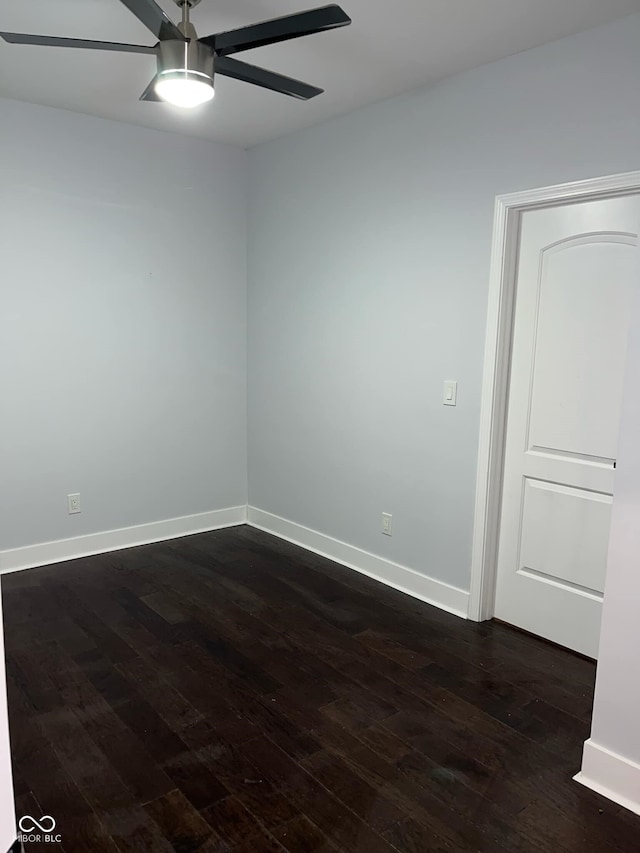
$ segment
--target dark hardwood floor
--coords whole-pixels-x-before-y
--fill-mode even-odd
[[[372,853],[636,853],[640,848],[640,819],[572,782],[589,729],[595,667],[592,663],[501,625],[468,623],[386,588],[358,574],[246,526],[3,576],[3,588],[11,733],[18,815],[54,816],[63,843],[25,847],[79,853],[127,851],[226,853],[311,852]]]

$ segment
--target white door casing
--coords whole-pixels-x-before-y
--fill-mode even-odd
[[[640,201],[634,196],[562,205],[523,213],[521,219],[503,476],[495,613],[496,617],[596,658],[604,581],[628,328],[629,307],[637,269],[636,251]]]

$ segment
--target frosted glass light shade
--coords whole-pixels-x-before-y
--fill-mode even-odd
[[[170,70],[159,73],[155,87],[156,94],[163,100],[176,106],[184,108],[192,108],[211,100],[215,95],[212,78],[199,72],[184,70]]]

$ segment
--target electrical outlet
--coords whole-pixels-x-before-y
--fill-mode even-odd
[[[387,513],[382,513],[381,520],[381,532],[385,535],[392,536],[392,515]]]
[[[68,500],[68,514],[76,514],[81,512],[80,501],[80,493],[70,494],[67,496]]]

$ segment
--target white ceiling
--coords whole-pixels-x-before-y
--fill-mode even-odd
[[[326,88],[326,93],[307,103],[226,78],[217,78],[215,101],[189,113],[163,104],[137,101],[155,72],[154,56],[0,44],[0,96],[87,113],[103,117],[249,147],[381,99],[434,82],[445,77],[640,10],[639,0],[394,0],[340,0],[355,23],[350,27],[244,53],[237,57]],[[134,43],[153,44],[155,39],[118,0],[3,0],[0,11],[0,30]],[[204,0],[191,15],[200,36],[326,4],[326,0]],[[160,5],[176,21],[180,12],[171,0],[160,0]]]

